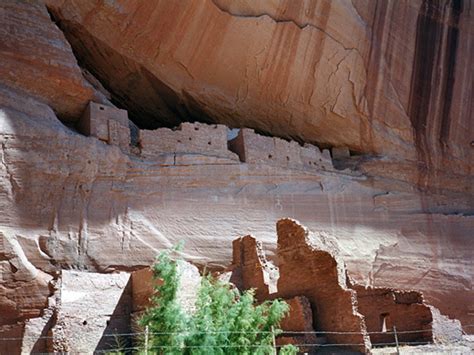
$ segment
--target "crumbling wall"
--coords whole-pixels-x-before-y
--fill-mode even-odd
[[[277,297],[289,298],[300,295],[307,297],[312,306],[314,327],[318,330],[333,332],[352,332],[349,334],[327,333],[326,337],[329,343],[360,344],[351,347],[354,349],[365,352],[371,347],[370,341],[366,333],[366,329],[363,317],[357,310],[357,294],[346,285],[346,272],[343,264],[337,262],[335,257],[329,252],[317,249],[313,244],[308,230],[292,219],[282,219],[277,222],[277,232],[278,236],[277,251],[279,262],[280,277],[278,281]]]
[[[229,281],[236,285],[240,290],[244,290],[254,288],[256,298],[261,301],[268,299],[269,295],[276,292],[276,284],[278,277],[278,269],[272,263],[268,261],[263,251],[261,242],[249,235],[233,241],[233,250],[232,275]]]
[[[360,313],[364,315],[367,329],[370,334],[371,342],[375,344],[382,343],[390,343],[394,342],[393,326],[395,326],[398,333],[398,338],[400,342],[429,342],[433,341],[431,324],[433,319],[430,307],[424,304],[423,297],[420,292],[412,291],[402,291],[389,288],[382,288],[364,287],[356,285],[351,287],[357,291],[358,308]]]
[[[300,351],[304,352],[313,353],[315,350],[314,344],[322,344],[326,342],[326,337],[318,336],[314,333],[313,320],[313,315],[311,307],[311,304],[307,298],[303,296],[297,296],[290,299],[285,299],[289,307],[289,312],[282,320],[279,327],[283,330],[282,335],[277,338],[277,345],[282,345],[291,344],[298,345]],[[304,344],[313,344],[310,346],[304,346]]]
[[[436,307],[429,305],[433,319],[432,324],[432,333],[434,342],[439,344],[448,343],[452,343],[460,341],[463,339],[463,329],[460,321],[456,319],[451,319],[446,316],[441,314],[439,310]]]
[[[93,102],[89,102],[87,107],[79,121],[77,127],[82,134],[95,137],[111,145],[119,146],[125,153],[129,152],[129,148],[131,140],[130,133],[128,114],[126,110],[122,110],[117,108]]]
[[[329,151],[327,150],[320,151],[318,147],[308,144],[301,146],[296,141],[287,141],[279,138],[263,136],[256,134],[253,129],[242,128],[236,137],[229,142],[229,146],[231,150],[238,154],[241,161],[254,164],[264,164],[292,169],[305,169],[309,170],[313,169],[332,170],[333,166]]]
[[[364,352],[370,348],[370,341],[367,335],[364,320],[357,310],[356,292],[346,285],[346,275],[344,264],[339,261],[336,250],[320,250],[323,246],[330,249],[331,245],[322,243],[312,242],[308,230],[292,219],[283,219],[277,222],[278,246],[277,252],[279,275],[276,292],[269,293],[268,286],[264,281],[264,276],[267,272],[265,265],[263,252],[254,238],[250,236],[238,239],[233,244],[233,274],[230,280],[244,288],[256,288],[260,297],[269,298],[279,297],[288,300],[295,310],[283,321],[283,329],[290,331],[313,331],[313,325],[316,330],[329,331],[326,337],[328,342],[338,344],[355,344],[351,348]],[[319,341],[316,337],[306,337],[302,334],[293,334],[289,333],[280,339],[280,343],[286,343],[313,344]],[[309,301],[311,305],[311,312],[305,311],[302,299]],[[312,318],[311,323],[306,319],[309,313]],[[349,333],[351,334],[337,334],[333,332]]]
[[[278,243],[277,252],[278,267],[273,266],[266,258],[260,243],[251,236],[246,236],[233,241],[233,263],[227,272],[231,272],[230,280],[242,290],[255,287],[259,301],[277,298],[284,298],[290,304],[290,312],[282,322],[283,335],[279,337],[278,344],[318,344],[326,341],[332,344],[353,344],[352,348],[359,351],[367,351],[372,344],[394,343],[394,325],[400,343],[457,341],[462,338],[461,322],[444,317],[436,308],[424,303],[423,296],[420,292],[399,290],[391,288],[369,287],[354,284],[348,277],[336,244],[325,234],[310,234],[308,230],[293,219],[282,219],[277,222]],[[274,284],[277,278],[277,288],[270,289],[268,279]],[[313,329],[322,332],[317,336]]]
[[[196,154],[196,153],[216,156],[236,160],[238,159],[235,154],[228,150],[227,141],[227,127],[223,125],[210,125],[199,123],[183,123],[176,129],[161,128],[154,130],[140,130],[139,135],[139,141],[142,156],[146,158],[152,158],[164,154],[175,154],[179,153]]]

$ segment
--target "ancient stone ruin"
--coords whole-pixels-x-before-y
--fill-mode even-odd
[[[352,283],[348,277],[344,263],[336,246],[328,236],[311,232],[293,219],[282,219],[277,222],[277,253],[278,267],[269,262],[265,256],[260,243],[250,236],[239,238],[233,242],[234,254],[233,263],[229,269],[231,273],[230,280],[241,289],[255,288],[257,296],[261,302],[266,299],[281,298],[289,301],[290,313],[282,323],[283,335],[279,340],[280,344],[290,343],[295,344],[313,344],[308,351],[314,351],[318,343],[347,344],[354,350],[368,353],[372,346],[391,344],[394,342],[394,326],[400,343],[427,343],[435,341],[439,335],[447,334],[460,338],[460,323],[441,316],[435,308],[426,304],[420,292],[373,287],[366,287]],[[441,323],[445,326],[439,334],[437,323]]]
[[[297,142],[293,141],[288,142],[282,139],[272,137],[268,137],[256,134],[253,130],[244,128],[239,131],[238,136],[229,141],[229,148],[236,153],[237,153],[241,161],[254,164],[266,164],[293,169],[313,169],[317,168],[325,170],[331,170],[332,166],[331,157],[328,150],[324,150],[321,152],[319,148],[313,145],[307,144],[300,146]]]
[[[140,0],[0,0],[0,353],[11,355],[55,349],[105,350],[111,325],[123,322],[137,317],[146,305],[150,272],[142,269],[151,264],[158,253],[185,239],[184,257],[193,267],[224,270],[233,259],[232,273],[224,275],[240,288],[256,287],[259,300],[282,296],[292,304],[293,315],[284,322],[286,328],[309,333],[285,333],[277,341],[310,344],[354,343],[359,351],[393,341],[392,326],[396,326],[402,343],[457,342],[464,331],[465,353],[473,352],[474,312],[473,278],[474,182],[473,71],[473,0],[432,1],[290,0],[241,1],[229,0],[148,1]],[[282,222],[279,233],[295,235],[295,243],[276,243],[274,221],[290,217],[318,234],[301,231],[296,223]],[[88,346],[82,333],[77,340],[69,339],[68,331],[92,332]],[[351,333],[310,333],[337,328]],[[93,305],[88,307],[82,289],[91,294]],[[243,235],[253,235],[236,242],[234,256],[231,241]],[[120,299],[131,301],[122,308]]]
[[[176,129],[162,128],[154,130],[139,130],[138,137],[138,143],[141,157],[150,161],[161,160],[165,164],[175,165],[192,164],[226,164],[239,162],[256,165],[261,164],[288,169],[307,170],[333,170],[331,155],[327,149],[321,150],[316,146],[309,144],[302,146],[294,141],[289,141],[279,138],[262,136],[247,128],[239,129],[236,138],[229,139],[229,128],[224,125],[210,125],[197,122],[193,123],[181,123]],[[128,152],[131,141],[127,111],[101,104],[90,102],[77,126],[80,133],[97,138],[111,145],[119,146],[124,152]],[[339,150],[343,148],[334,148]]]
[[[129,150],[130,140],[130,133],[128,115],[127,111],[90,101],[88,105],[77,125],[79,131],[86,135],[95,137],[111,145],[119,146],[126,154]]]

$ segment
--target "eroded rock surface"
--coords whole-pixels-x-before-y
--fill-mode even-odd
[[[472,1],[455,1],[444,4],[418,0],[407,2],[323,1],[184,1],[174,2],[110,1],[106,2],[46,0],[52,15],[65,33],[65,37],[49,17],[45,6],[38,2],[4,0],[0,5],[0,224],[1,241],[0,333],[16,339],[5,345],[7,354],[22,347],[33,349],[16,338],[27,332],[34,333],[49,316],[53,282],[60,270],[73,268],[95,272],[130,271],[149,265],[159,251],[186,239],[185,258],[205,267],[222,269],[231,259],[230,239],[254,233],[270,251],[269,260],[276,249],[275,219],[293,217],[323,236],[337,234],[337,241],[326,240],[339,248],[350,277],[364,286],[386,288],[415,289],[423,291],[426,300],[465,325],[474,324],[472,304],[473,217],[472,170],[472,45]],[[112,124],[106,138],[86,136],[73,129],[91,99],[114,109],[107,96],[141,126],[131,133],[132,146],[114,145],[117,127]],[[186,134],[200,144],[177,144],[183,132],[145,130],[195,120],[248,128],[304,143],[317,143],[320,148],[257,135],[249,129],[239,132],[265,144],[253,146],[247,139],[248,161],[220,135],[216,144],[192,132],[194,125],[188,123]],[[325,152],[330,147],[345,153],[336,165]],[[86,66],[99,81],[77,66],[71,46],[80,64]],[[171,147],[163,144],[162,131],[170,137]],[[360,153],[379,153],[377,158]]]
[[[29,93],[47,104],[65,121],[76,121],[80,116],[90,100],[106,101],[105,96],[96,91],[93,87],[82,75],[69,43],[61,31],[51,20],[46,8],[41,1],[27,1],[5,0],[0,5],[0,41],[0,75],[2,83],[7,84],[15,88]]]
[[[449,175],[468,175],[471,163],[472,113],[467,102],[472,99],[472,70],[469,59],[472,54],[472,1],[459,1],[446,3],[421,0],[406,2],[299,1],[279,0],[253,2],[220,0],[165,2],[144,4],[140,1],[117,1],[101,4],[85,1],[46,0],[48,5],[83,63],[111,88],[117,101],[127,106],[137,121],[145,127],[155,127],[160,124],[174,125],[183,120],[195,119],[255,128],[282,137],[296,137],[303,141],[336,146],[348,146],[354,151],[387,155],[396,160],[402,158],[411,160],[412,169],[419,170],[419,183],[427,187],[448,171],[442,168],[450,165]]]

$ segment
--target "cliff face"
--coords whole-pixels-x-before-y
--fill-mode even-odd
[[[280,218],[295,217],[311,229],[335,235],[350,276],[362,285],[417,289],[444,314],[458,318],[465,324],[473,324],[472,301],[473,220],[472,89],[473,76],[472,1],[210,1],[134,1],[50,0],[39,2],[6,0],[0,3],[0,265],[0,324],[2,334],[21,334],[25,319],[43,316],[59,270],[75,268],[99,272],[128,271],[150,264],[158,251],[184,239],[187,260],[217,268],[228,264],[231,257],[231,240],[243,234],[255,234],[271,252],[275,250],[274,222]],[[125,122],[103,121],[105,133],[85,136],[79,123],[90,100],[129,111],[131,145],[115,144],[114,132],[128,130]],[[238,135],[222,126],[186,124],[174,131],[163,128],[194,120],[257,129],[266,138],[244,128]],[[347,147],[349,155],[330,155],[324,148]],[[268,135],[310,143],[303,147]]]
[[[117,102],[128,107],[135,121],[147,128],[194,119],[224,123],[235,127],[247,126],[275,135],[330,146],[347,146],[356,152],[383,154],[395,159],[408,159],[420,173],[418,177],[424,186],[436,183],[438,178],[433,176],[446,174],[446,165],[459,176],[470,173],[472,118],[471,100],[472,96],[472,3],[468,1],[292,1],[288,0],[254,1],[215,0],[143,3],[139,0],[97,4],[92,1],[73,1],[47,0],[48,5],[77,53],[79,60],[113,90]]]

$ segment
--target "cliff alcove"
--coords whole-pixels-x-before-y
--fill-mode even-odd
[[[348,272],[340,299],[347,306],[347,294],[358,293],[360,310],[381,294],[380,310],[363,318],[368,330],[399,321],[404,297],[415,299],[410,289],[423,294],[423,302],[439,309],[428,311],[417,298],[409,307],[423,309],[423,320],[436,313],[461,321],[465,333],[472,333],[474,320],[472,276],[474,213],[473,209],[472,20],[473,1],[309,1],[267,0],[263,1],[191,0],[176,1],[4,0],[0,6],[0,351],[11,354],[47,346],[43,340],[49,328],[65,332],[74,309],[65,307],[65,321],[50,319],[61,307],[54,303],[58,289],[69,289],[71,278],[100,280],[95,291],[114,294],[110,301],[133,296],[126,274],[147,267],[159,252],[185,239],[184,258],[198,267],[223,271],[232,259],[232,240],[245,235],[255,235],[268,255],[265,260],[278,264],[279,246],[273,223],[291,217],[319,235],[331,235]],[[291,284],[304,291],[286,295],[301,310],[299,318],[309,328],[308,301],[314,326],[329,321],[304,276],[311,268],[280,279],[279,293]],[[305,265],[332,258],[323,252],[309,252],[303,244],[295,253],[309,257]],[[72,326],[93,329],[94,321],[80,318]],[[107,308],[121,316],[134,312],[111,304]],[[351,313],[351,328],[361,317]],[[117,287],[108,288],[106,280],[115,280]]]

